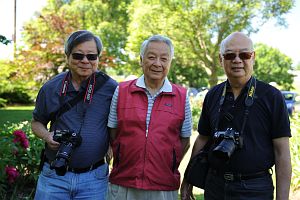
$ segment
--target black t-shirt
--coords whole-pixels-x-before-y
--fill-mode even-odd
[[[274,153],[272,140],[276,138],[285,137],[291,137],[290,124],[286,106],[282,95],[280,91],[274,87],[258,80],[257,79],[253,105],[249,108],[250,112],[243,132],[244,143],[243,148],[235,150],[233,154],[225,165],[221,170],[239,173],[252,173],[268,169],[274,165]],[[198,126],[198,131],[200,135],[213,136],[219,117],[219,122],[218,131],[224,131],[228,128],[232,128],[239,132],[241,131],[245,113],[245,99],[247,95],[249,82],[244,88],[238,98],[234,100],[233,93],[226,90],[225,100],[221,108],[220,115],[218,112],[220,105],[220,100],[225,83],[224,82],[212,88],[207,94],[204,101],[201,115]]]

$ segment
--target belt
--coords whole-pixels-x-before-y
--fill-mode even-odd
[[[84,173],[90,171],[91,171],[97,168],[105,163],[105,160],[103,159],[97,162],[96,163],[84,168],[74,168],[68,167],[67,170],[68,171],[75,173]],[[46,162],[50,164],[49,160],[46,157],[45,162]]]
[[[99,161],[94,164],[91,165],[91,166],[83,168],[72,168],[68,167],[68,171],[75,173],[84,173],[90,171],[91,171],[97,168],[105,163],[105,160],[103,159]]]
[[[212,174],[222,177],[223,179],[228,181],[241,180],[247,180],[262,177],[269,175],[271,175],[272,174],[268,171],[270,170],[265,170],[254,173],[246,174],[236,173],[228,172],[224,172],[222,173],[216,170],[211,170]]]

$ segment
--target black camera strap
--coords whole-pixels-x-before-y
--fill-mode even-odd
[[[253,104],[254,102],[254,98],[256,87],[256,81],[255,77],[252,76],[250,80],[247,85],[248,85],[248,89],[246,98],[245,99],[245,109],[243,121],[241,130],[240,131],[240,141],[243,146],[243,136],[246,123],[249,114],[250,108]],[[219,106],[218,113],[219,117],[217,119],[215,130],[215,132],[218,131],[221,114],[222,107],[224,103],[225,99],[226,92],[227,88],[227,80],[224,86],[221,97],[219,102]],[[232,120],[234,116],[228,114],[224,116],[230,120]]]
[[[59,99],[61,106],[57,111],[50,113],[51,128],[58,119],[59,119],[61,115],[68,111],[78,103],[82,100],[84,101],[84,105],[83,118],[84,118],[87,107],[86,105],[87,105],[91,104],[93,95],[93,93],[102,87],[109,78],[108,75],[105,74],[101,72],[94,73],[89,77],[88,82],[86,89],[80,92],[77,96],[70,100],[64,103],[64,98],[66,95],[68,87],[71,81],[70,76],[70,72],[68,72],[64,78],[62,84],[61,90],[60,93],[60,99]]]

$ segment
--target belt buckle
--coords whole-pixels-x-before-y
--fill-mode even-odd
[[[92,164],[89,168],[88,172],[89,171],[92,171],[94,167],[94,164]]]
[[[230,173],[224,173],[224,179],[229,181],[233,181],[234,179],[234,175]]]

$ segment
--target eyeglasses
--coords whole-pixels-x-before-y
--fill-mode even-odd
[[[76,60],[83,60],[85,56],[89,61],[92,61],[97,60],[98,56],[98,54],[86,54],[76,53],[72,53],[72,58]]]
[[[229,53],[223,54],[223,58],[226,60],[234,60],[236,57],[237,56],[242,60],[246,60],[251,58],[253,52],[242,52],[237,54],[235,53]]]

